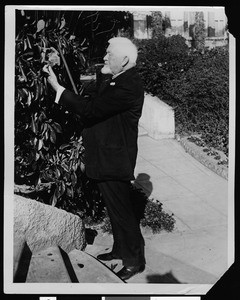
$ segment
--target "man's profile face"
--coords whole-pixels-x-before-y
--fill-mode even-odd
[[[122,69],[123,56],[118,49],[116,45],[109,45],[106,51],[106,55],[104,57],[104,66],[101,71],[104,74],[117,74],[122,71],[123,67]]]

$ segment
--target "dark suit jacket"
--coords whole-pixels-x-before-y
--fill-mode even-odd
[[[85,150],[86,173],[89,178],[100,180],[133,180],[137,154],[138,121],[141,115],[144,97],[144,92],[141,80],[135,68],[131,68],[118,76],[99,91],[95,97],[87,98],[77,95],[67,90],[62,93],[59,103],[75,113],[80,115],[84,124],[83,139]]]

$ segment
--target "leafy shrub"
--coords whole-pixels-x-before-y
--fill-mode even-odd
[[[172,215],[171,215],[167,213],[162,210],[162,204],[158,202],[156,203],[151,200],[150,199],[147,203],[145,212],[144,217],[141,221],[140,223],[142,227],[147,227],[151,228],[152,232],[155,234],[160,232],[163,230],[170,232],[174,229],[175,220]],[[101,226],[101,229],[105,232],[112,234],[112,228],[109,216],[108,215],[106,211],[105,213],[105,217],[103,218],[103,222]]]
[[[228,51],[224,48],[208,50],[203,55],[199,54],[195,59],[194,63],[190,69],[180,78],[172,81],[171,86],[174,88],[170,89],[165,97],[166,101],[171,105],[175,106],[176,125],[179,132],[192,132],[200,134],[203,140],[210,146],[222,151],[226,154],[228,153],[228,134],[229,112],[229,95],[228,60]]]
[[[193,62],[193,58],[188,55],[188,48],[183,37],[178,35],[174,35],[168,38],[161,34],[158,38],[147,40],[138,40],[134,41],[137,45],[139,49],[139,53],[137,65],[138,72],[142,75],[144,82],[145,91],[155,95],[164,96],[168,88],[168,86],[172,80],[181,77],[183,72],[189,68]]]
[[[228,147],[229,85],[229,68],[228,49],[224,47],[207,50],[203,53],[197,51],[193,51],[188,48],[183,37],[175,35],[168,38],[164,36],[150,40],[144,40],[137,42],[140,50],[138,65],[138,71],[143,79],[146,91],[158,97],[173,107],[175,111],[176,132],[180,134],[188,134],[195,133],[200,134],[205,142],[210,146],[222,151],[226,154],[228,153]]]
[[[103,232],[105,232],[109,234],[110,234],[114,233],[112,231],[112,227],[109,216],[106,210],[105,209],[105,213],[103,218],[102,221],[100,228],[101,228]]]
[[[171,215],[163,211],[162,205],[158,200],[154,201],[146,196],[142,190],[136,188],[136,187],[132,186],[132,190],[131,197],[132,198],[135,215],[138,221],[142,227],[150,227],[153,233],[158,233],[164,230],[170,232],[174,229],[175,219],[173,218],[173,214]],[[106,210],[102,222],[101,227],[102,231],[107,233],[112,234],[112,229],[110,219]]]
[[[167,213],[162,210],[162,202],[161,204],[158,200],[154,203],[153,200],[149,200],[147,203],[145,212],[144,217],[141,221],[141,225],[144,227],[148,226],[152,229],[153,233],[157,233],[163,230],[170,232],[174,229],[175,219],[173,218],[173,214],[171,215]]]
[[[61,84],[70,89],[73,88],[65,67],[63,60],[62,52],[70,70],[78,92],[82,92],[82,87],[78,76],[86,67],[86,60],[83,54],[87,48],[83,46],[84,42],[69,33],[65,20],[62,18],[54,20],[41,19],[37,22],[32,20],[24,25],[17,34],[16,38],[15,97],[15,183],[33,185],[36,191],[45,189],[48,193],[41,193],[45,198],[38,197],[38,200],[78,214],[87,214],[96,217],[101,213],[101,198],[100,194],[92,182],[86,178],[84,171],[84,149],[81,138],[82,125],[78,116],[72,113],[67,112],[59,106],[54,103],[55,93],[48,86],[46,78],[42,70],[44,63],[52,66],[58,77]]]
[[[199,51],[204,52],[204,47],[206,35],[206,33],[204,21],[204,16],[203,12],[196,12],[195,15],[195,23],[192,27],[192,47],[199,50]]]

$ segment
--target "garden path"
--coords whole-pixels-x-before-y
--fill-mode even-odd
[[[135,184],[143,189],[149,197],[160,201],[163,205],[163,210],[174,215],[176,222],[173,232],[162,232],[158,234],[153,234],[149,231],[143,231],[145,242],[146,268],[144,272],[131,278],[127,283],[143,283],[138,288],[139,293],[148,291],[147,283],[161,283],[161,285],[151,285],[150,291],[157,289],[157,293],[179,293],[183,291],[191,293],[205,293],[222,275],[232,263],[233,251],[232,233],[229,229],[233,223],[232,199],[228,199],[228,181],[207,168],[186,152],[177,140],[171,139],[156,140],[149,138],[141,127],[138,141],[139,151],[135,173],[136,177]],[[111,250],[112,238],[109,234],[99,232],[93,244],[87,246],[86,251],[95,256],[107,249]],[[108,267],[112,268],[115,273],[122,267],[118,260],[107,263]]]

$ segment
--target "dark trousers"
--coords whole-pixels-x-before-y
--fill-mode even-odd
[[[122,181],[105,181],[103,182],[98,182],[99,189],[102,194],[109,216],[112,227],[114,244],[113,245],[112,252],[122,258],[123,264],[125,266],[132,266],[145,264],[144,251],[144,240],[141,233],[140,229],[139,224],[134,214],[133,209],[132,202],[130,198],[130,182]]]

